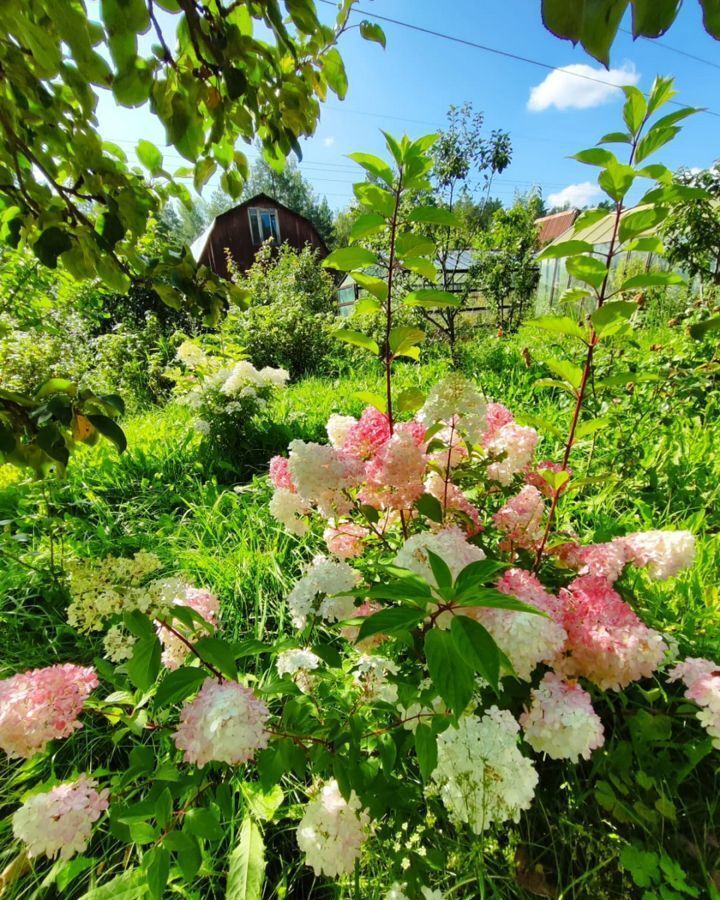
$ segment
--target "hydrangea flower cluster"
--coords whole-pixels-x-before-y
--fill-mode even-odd
[[[188,645],[182,640],[182,636],[190,641],[197,640],[207,630],[211,631],[218,625],[219,602],[217,597],[207,590],[187,586],[183,595],[175,598],[172,605],[186,607],[193,610],[207,623],[207,627],[197,624],[191,628],[180,622],[176,622],[173,628],[176,634],[164,625],[158,623],[156,627],[158,635],[163,646],[162,664],[172,670],[181,666],[185,661],[189,652]]]
[[[29,758],[43,749],[52,740],[67,737],[82,726],[78,718],[90,693],[99,685],[94,668],[68,664],[62,664],[18,674],[0,682],[0,746],[9,757]]]
[[[26,843],[29,857],[45,855],[51,859],[59,855],[60,859],[67,860],[86,849],[90,839],[93,825],[108,807],[108,789],[97,791],[95,781],[83,773],[76,781],[58,785],[47,792],[33,795],[14,813],[12,821],[14,836]]]
[[[257,751],[268,745],[268,734],[264,726],[270,714],[264,703],[249,689],[237,683],[207,678],[194,698],[183,705],[178,728],[173,736],[176,746],[184,752],[184,761],[202,766],[211,761],[218,761],[233,765],[244,763],[253,758]]]
[[[532,691],[531,707],[522,714],[519,721],[524,731],[524,738],[537,752],[541,752],[555,759],[568,759],[576,763],[580,757],[589,759],[593,750],[604,744],[604,730],[600,719],[593,709],[590,696],[580,685],[574,682],[566,682],[552,672],[547,672],[537,688]]]
[[[314,613],[329,622],[351,618],[354,613],[354,598],[343,594],[355,589],[361,580],[360,574],[343,561],[332,560],[322,556],[316,556],[306,573],[295,585],[287,599],[293,623],[298,628],[304,628],[310,614]],[[320,597],[324,598],[318,603]]]
[[[685,696],[700,707],[697,717],[712,739],[714,748],[720,749],[720,666],[708,659],[690,657],[674,667],[669,674],[669,681],[682,680],[686,687]]]
[[[298,846],[306,857],[306,862],[316,874],[334,877],[352,872],[356,861],[359,857],[369,823],[369,817],[353,791],[348,801],[343,798],[336,780],[332,779],[324,784],[315,798],[308,803],[296,833]]]
[[[286,650],[279,653],[276,662],[276,669],[279,676],[290,675],[292,679],[299,689],[305,693],[310,693],[313,685],[313,678],[309,673],[319,668],[322,659],[309,649],[298,648]]]
[[[480,718],[474,715],[464,715],[459,719],[457,727],[451,726],[438,736],[438,762],[432,774],[432,781],[451,817],[457,823],[467,823],[476,834],[480,834],[494,823],[519,820],[520,812],[530,807],[539,777],[531,761],[522,755],[518,747],[519,725],[509,711],[492,707]]]

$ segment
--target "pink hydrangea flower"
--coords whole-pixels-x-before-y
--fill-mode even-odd
[[[624,544],[620,540],[611,542],[582,546],[574,542],[569,542],[555,548],[554,553],[565,565],[583,575],[589,575],[601,577],[612,584],[619,578],[627,562],[627,555]]]
[[[711,660],[690,657],[674,667],[669,674],[668,680],[672,682],[681,679],[686,687],[685,696],[700,707],[697,717],[712,739],[714,748],[720,749],[720,666]]]
[[[367,407],[357,422],[349,427],[341,448],[347,454],[361,460],[366,461],[372,458],[389,439],[391,435],[390,425],[387,416],[374,407]]]
[[[210,676],[204,682],[198,694],[182,706],[178,730],[172,735],[177,748],[184,751],[184,761],[202,766],[211,761],[218,761],[233,765],[250,761],[259,749],[266,747],[268,743],[268,733],[264,727],[270,713],[264,703],[249,689],[235,682],[219,682]]]
[[[565,675],[584,676],[603,689],[620,690],[632,682],[651,675],[661,663],[667,650],[667,645],[659,633],[647,627],[604,578],[590,575],[577,577],[559,596],[563,605],[562,620],[568,635],[565,656],[555,662],[555,669]]]
[[[363,550],[363,540],[370,534],[369,529],[352,522],[341,522],[334,525],[329,525],[325,530],[323,535],[329,552],[341,559],[353,558],[361,554]]]
[[[70,664],[63,664],[21,673],[0,682],[0,746],[11,758],[18,757],[28,758],[40,751],[52,740],[67,737],[82,726],[78,718],[91,691],[98,686],[98,679],[94,669]]]
[[[332,446],[306,442],[294,439],[289,446],[289,471],[298,494],[303,501],[317,506],[319,512],[327,518],[348,513],[353,506],[346,495],[348,489],[356,486],[362,477],[364,464],[343,451],[337,451]]]
[[[86,849],[90,839],[93,825],[108,806],[108,790],[96,791],[96,781],[83,774],[74,782],[64,783],[53,788],[48,792],[32,795],[15,813],[12,820],[14,836],[26,843],[29,857],[44,855],[51,859],[58,855],[63,861]]]
[[[486,434],[483,439],[483,443],[492,461],[487,470],[487,474],[490,479],[504,485],[509,485],[515,475],[522,471],[531,463],[538,440],[538,435],[534,428],[527,426],[521,426],[513,421],[499,428],[489,439]]]
[[[410,435],[418,447],[423,447],[425,443],[425,435],[427,430],[425,425],[415,420],[398,423],[395,427],[395,433],[405,434],[406,433]]]
[[[542,521],[545,509],[543,496],[537,488],[531,485],[526,485],[499,510],[493,516],[493,521],[498,528],[505,533],[506,537],[501,543],[501,549],[509,549],[513,547],[533,548],[542,537],[543,531]]]
[[[293,483],[289,468],[289,462],[288,458],[277,455],[270,459],[269,468],[269,478],[274,488],[278,489],[282,488],[291,492],[295,492],[295,487]]]
[[[175,605],[189,607],[199,614],[208,624],[212,630],[217,627],[218,621],[219,603],[218,598],[206,589],[199,589],[192,587],[188,587],[184,598],[176,598]],[[187,645],[176,635],[166,627],[158,623],[155,628],[164,647],[162,662],[167,668],[172,670],[179,667],[184,663],[189,651]],[[191,629],[176,620],[172,627],[190,641],[202,635],[203,629],[199,625],[195,628]]]
[[[497,402],[491,402],[487,405],[486,416],[486,428],[481,440],[482,444],[487,447],[488,442],[492,440],[503,426],[514,422],[514,418],[510,410],[502,404]]]
[[[362,502],[380,508],[409,509],[424,492],[424,480],[427,458],[416,442],[415,437],[411,431],[397,431],[380,449],[377,454],[365,467],[366,483],[359,495]]]
[[[524,730],[527,743],[537,751],[544,753],[554,759],[568,759],[576,763],[580,757],[589,759],[593,750],[604,744],[604,731],[602,723],[592,706],[590,695],[577,682],[565,682],[555,673],[547,672],[537,688],[533,690],[531,707],[520,716],[520,724]]]

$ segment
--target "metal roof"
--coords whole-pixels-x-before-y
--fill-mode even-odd
[[[610,212],[596,223],[577,231],[573,225],[556,237],[552,243],[560,243],[572,239],[585,241],[592,244],[609,244],[612,238],[615,220],[615,212]],[[623,210],[622,217],[641,210],[649,208],[649,204],[645,204]],[[644,236],[654,234],[658,228],[651,227],[641,234]]]
[[[535,224],[538,229],[538,238],[541,248],[554,240],[572,226],[579,213],[577,209],[571,209],[536,219]]]

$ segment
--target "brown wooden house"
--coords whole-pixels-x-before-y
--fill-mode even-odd
[[[321,257],[326,256],[329,251],[312,222],[264,193],[260,193],[215,218],[205,231],[190,246],[195,260],[225,278],[229,277],[227,262],[227,250],[240,271],[250,268],[261,245],[270,238],[277,244],[287,243],[299,250],[308,245],[317,250]]]

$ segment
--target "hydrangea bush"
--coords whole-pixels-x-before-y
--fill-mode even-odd
[[[386,233],[387,256],[356,246],[330,254],[327,265],[347,268],[375,301],[387,329],[384,347],[347,328],[340,336],[381,358],[388,390],[357,418],[333,415],[327,423],[328,443],[291,442],[287,454],[270,461],[273,515],[293,535],[303,535],[318,551],[286,598],[291,632],[269,642],[225,640],[217,598],[179,576],[166,576],[153,554],[77,562],[70,572],[68,621],[79,631],[103,634],[106,656],[91,668],[67,664],[17,675],[0,683],[0,747],[12,758],[54,753],[74,737],[89,714],[106,722],[115,751],[67,781],[38,784],[12,813],[12,830],[31,858],[61,856],[50,877],[68,879],[74,853],[91,853],[104,834],[122,846],[123,873],[107,880],[105,895],[162,897],[166,889],[192,897],[196,880],[222,866],[228,898],[261,898],[272,824],[291,833],[295,850],[313,876],[341,880],[356,897],[441,898],[449,886],[440,859],[429,860],[427,829],[437,825],[479,837],[520,819],[542,793],[545,773],[557,760],[580,765],[602,747],[613,721],[606,712],[634,683],[654,677],[669,696],[680,679],[715,745],[720,741],[720,671],[708,659],[679,660],[672,642],[641,620],[628,572],[665,580],[693,564],[694,540],[686,531],[648,531],[589,546],[558,525],[558,509],[582,484],[568,465],[573,445],[582,438],[584,386],[608,321],[628,322],[624,305],[611,320],[602,282],[593,274],[599,316],[561,322],[560,328],[582,334],[588,356],[573,395],[574,409],[565,448],[545,460],[535,454],[542,435],[496,398],[486,398],[471,380],[451,375],[425,395],[393,392],[393,367],[398,357],[418,358],[422,332],[394,325],[393,277],[397,270],[429,272],[434,249],[418,228],[424,223],[453,225],[440,210],[403,202],[425,184],[431,140],[387,140],[396,168],[363,153],[356,157],[377,179],[357,192],[368,213],[354,234]],[[263,391],[263,374],[236,367],[209,375],[211,396]],[[666,82],[658,81],[629,140],[637,156],[648,116],[669,97]],[[453,296],[427,287],[404,297],[408,304],[452,304]],[[243,817],[226,864],[213,852],[238,814]],[[193,348],[182,351],[191,370],[206,365]],[[629,122],[637,115],[639,93],[628,88]],[[620,176],[606,158],[601,185]],[[361,271],[386,267],[386,280]],[[393,852],[372,856],[379,845]],[[195,388],[204,397],[205,376]]]

